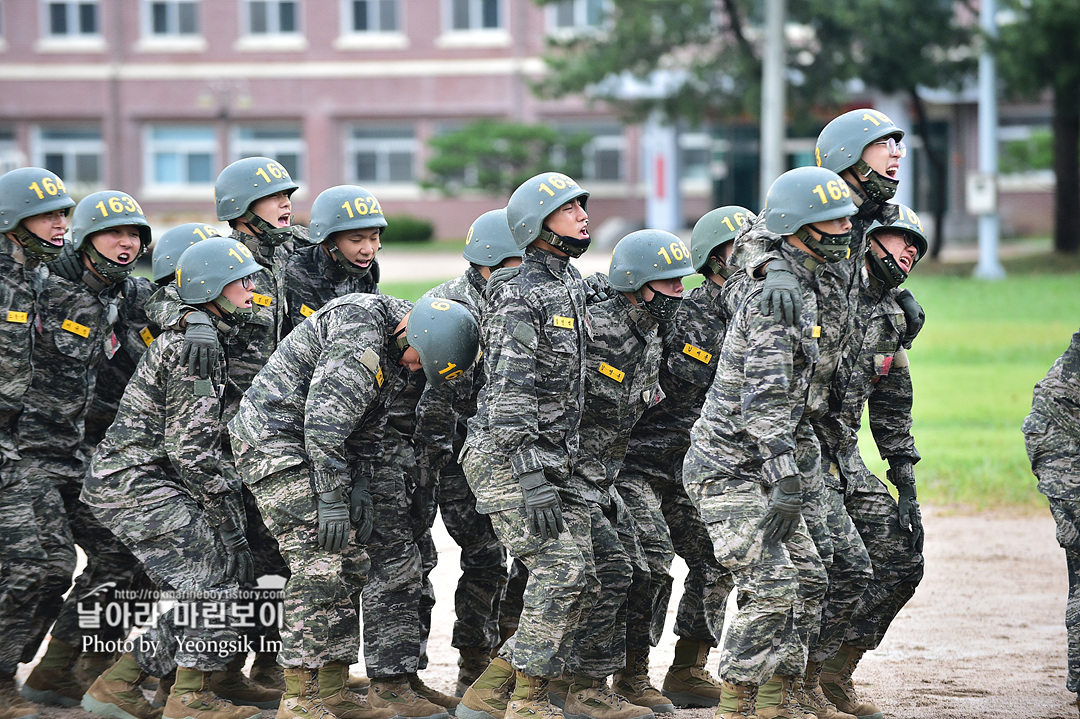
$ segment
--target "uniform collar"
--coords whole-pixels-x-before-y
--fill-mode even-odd
[[[563,256],[557,255],[553,252],[530,245],[525,251],[524,261],[530,261],[537,262],[544,265],[550,273],[557,277],[563,277],[566,273],[570,260],[569,256]]]

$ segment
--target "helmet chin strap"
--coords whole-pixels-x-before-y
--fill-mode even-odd
[[[850,258],[850,249],[851,233],[835,234],[826,233],[815,227],[814,229],[819,233],[820,239],[814,238],[806,228],[813,225],[809,224],[799,228],[794,234],[799,239],[813,252],[823,258],[828,262],[836,262]]]
[[[347,274],[354,277],[362,277],[368,274],[371,269],[371,264],[367,267],[361,267],[346,258],[339,248],[331,242],[326,246],[331,257],[342,270]]]
[[[258,309],[254,306],[247,308],[242,308],[237,306],[222,295],[220,295],[212,302],[222,313],[218,319],[229,328],[233,328],[241,326],[251,319],[256,313]]]
[[[58,256],[63,248],[63,242],[59,245],[53,245],[29,230],[19,223],[13,231],[22,246],[29,255],[45,262]]]
[[[570,257],[575,258],[580,257],[589,247],[591,242],[591,238],[580,239],[562,235],[557,235],[546,227],[542,227],[537,239],[544,241],[556,248],[567,253]]]
[[[897,287],[905,282],[909,273],[903,269],[889,250],[876,240],[872,239],[872,243],[878,247],[884,252],[884,256],[879,256],[874,250],[872,246],[867,250],[871,275],[889,287]]]
[[[123,265],[102,255],[90,242],[88,247],[84,247],[84,251],[87,255],[96,272],[107,281],[111,283],[121,282],[130,275],[135,266],[135,259]]]
[[[878,173],[860,158],[853,166],[865,179],[860,182],[868,198],[873,201],[880,204],[887,202],[895,196],[898,186],[898,180],[894,180]]]
[[[714,256],[709,256],[706,265],[710,271],[726,280],[734,273],[734,269],[727,264],[722,262]]]
[[[635,299],[643,306],[652,318],[659,322],[669,322],[674,320],[681,306],[682,298],[667,295],[656,290],[648,282],[642,287],[648,287],[653,293],[652,299],[646,301],[640,288],[634,292]]]
[[[239,218],[249,225],[253,232],[260,241],[273,246],[277,246],[283,244],[293,238],[291,226],[283,227],[276,227],[254,213],[249,209]]]

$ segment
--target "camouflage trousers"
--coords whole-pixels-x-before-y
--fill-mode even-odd
[[[610,657],[615,666],[611,673],[624,667],[626,654],[646,652],[651,644],[651,630],[654,622],[655,608],[651,572],[640,538],[642,531],[639,524],[617,490],[611,488],[612,501],[616,514],[615,528],[622,549],[630,563],[631,579],[626,595],[625,628],[621,635],[615,635]],[[605,591],[602,577],[601,592]]]
[[[506,584],[501,592],[498,622],[501,637],[513,634],[517,630],[523,606],[523,598],[529,578],[529,571],[519,559],[512,558],[510,565]]]
[[[427,668],[428,664],[427,648],[430,635],[432,620],[432,614],[436,600],[434,587],[430,579],[430,575],[437,565],[438,558],[437,551],[430,528],[425,528],[415,540],[420,554],[422,573],[421,596],[418,608],[419,622],[419,644],[418,669],[422,670]]]
[[[355,531],[350,531],[349,541],[342,552],[328,552],[318,545],[317,501],[311,487],[309,466],[301,465],[277,472],[249,486],[266,526],[275,538],[290,572],[283,591],[283,625],[280,632],[282,643],[277,662],[284,667],[321,667],[330,662],[355,663],[359,653],[359,602],[371,565],[366,549],[357,543]]]
[[[820,604],[827,588],[827,574],[803,520],[793,537],[785,543],[767,541],[758,526],[768,510],[769,492],[761,485],[750,480],[724,476],[716,472],[715,462],[692,446],[684,462],[684,475],[689,495],[699,498],[699,510],[707,525],[717,560],[732,573],[739,599],[738,611],[731,619],[720,664],[720,675],[725,680],[743,685],[761,685],[774,673],[785,675],[801,675],[805,669],[809,637],[820,621]]]
[[[7,477],[11,466],[2,464],[4,460],[0,457],[0,516],[4,517],[0,534],[0,637],[0,674],[13,675],[19,662],[32,660],[33,653],[25,659],[24,649],[32,645],[35,651],[41,639],[32,620],[49,573],[49,557],[39,538],[39,530],[34,511],[33,494],[25,480]]]
[[[242,645],[233,626],[238,587],[235,580],[226,576],[226,555],[215,530],[209,526],[196,502],[185,496],[163,505],[133,509],[95,509],[98,520],[120,537],[142,563],[148,576],[158,585],[176,591],[178,604],[161,616],[136,644],[136,660],[143,669],[161,676],[177,666],[207,671],[222,670]]]
[[[845,507],[842,492],[826,486],[824,497],[828,525],[831,531],[833,551],[832,562],[827,568],[829,586],[821,607],[821,622],[816,636],[811,637],[809,652],[810,661],[823,663],[835,655],[844,641],[854,614],[873,575],[870,559],[865,545]]]
[[[872,650],[879,645],[886,631],[903,606],[910,600],[923,576],[924,568],[923,556],[909,547],[907,531],[900,526],[896,501],[882,482],[871,474],[864,481],[848,487],[844,499],[846,509],[867,550],[872,567],[872,575],[852,616],[844,642],[859,649]]]
[[[411,447],[406,440],[393,441],[388,437],[383,446],[393,449],[375,468],[369,487],[375,510],[373,531],[366,548],[370,560],[371,572],[361,599],[364,619],[364,655],[368,677],[379,678],[418,672],[421,652],[421,631],[420,606],[422,601],[424,572],[420,550],[415,540],[408,491],[408,474],[414,470]]]
[[[496,534],[512,556],[520,560],[529,572],[518,629],[510,653],[511,662],[518,669],[531,676],[554,678],[563,673],[575,633],[583,612],[582,596],[590,582],[597,582],[594,575],[589,577],[582,554],[575,537],[587,536],[591,529],[585,522],[587,513],[563,506],[567,530],[554,539],[542,540],[529,532],[526,514],[523,506],[491,513],[489,517]],[[510,465],[491,455],[467,447],[462,456],[461,464],[472,486],[497,473],[505,475],[504,481],[509,481]]]
[[[476,500],[459,465],[452,461],[440,472],[438,501],[440,514],[448,533],[461,549],[460,560],[461,573],[455,592],[455,619],[451,645],[457,649],[472,648],[493,648],[499,641],[498,625],[501,593],[507,581],[507,552],[496,535],[489,518],[476,511]]]
[[[1068,664],[1067,687],[1070,692],[1080,692],[1080,505],[1074,500],[1049,497],[1050,510],[1056,524],[1056,535],[1058,543],[1065,550],[1069,580],[1069,590],[1065,616],[1068,646]]]

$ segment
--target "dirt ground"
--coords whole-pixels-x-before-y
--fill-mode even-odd
[[[1064,610],[1068,584],[1064,556],[1054,539],[1054,525],[1048,514],[1016,517],[953,515],[926,509],[926,576],[911,602],[905,607],[878,650],[867,655],[856,672],[857,687],[891,719],[1012,719],[1019,716],[1058,719],[1077,717],[1074,696],[1065,690],[1066,648]],[[456,653],[450,646],[453,612],[453,592],[458,573],[458,549],[436,521],[436,539],[441,561],[433,576],[438,598],[429,649],[430,665],[421,675],[434,687],[451,692],[456,676]],[[666,635],[652,655],[651,676],[658,686],[671,659],[675,639],[670,629],[682,579],[678,576]],[[50,719],[86,719],[87,713],[77,709],[46,709],[41,715]],[[709,719],[712,710],[678,710],[676,719]],[[715,671],[719,651],[714,651],[709,667]],[[24,679],[30,668],[23,666],[19,676]],[[363,674],[362,664],[353,669]],[[684,571],[680,561],[675,570]]]

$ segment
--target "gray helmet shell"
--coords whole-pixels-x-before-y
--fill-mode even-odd
[[[72,208],[76,206],[74,199],[70,197],[62,180],[54,173],[46,169],[37,167],[26,167],[12,170],[0,176],[0,232],[13,231],[22,220],[41,214]]]
[[[214,193],[217,219],[221,221],[233,220],[243,215],[254,201],[283,191],[292,192],[299,187],[292,179],[287,171],[281,164],[269,157],[256,156],[237,160],[223,169],[216,179]]]
[[[111,228],[126,225],[133,225],[137,227],[140,235],[139,257],[149,248],[152,239],[150,226],[139,203],[127,193],[115,190],[105,190],[88,195],[78,202],[73,213],[72,228],[72,237],[75,251],[85,250],[90,235]]]
[[[334,232],[368,228],[385,228],[388,224],[380,204],[371,192],[362,187],[354,185],[339,185],[327,189],[318,195],[312,206],[308,241],[313,245],[327,240]]]
[[[424,296],[417,301],[410,313],[406,329],[406,335],[409,345],[417,350],[427,381],[433,386],[438,386],[463,374],[476,360],[479,350],[479,326],[473,314],[462,304],[452,300],[438,297]]]
[[[702,216],[695,225],[692,231],[690,245],[692,265],[695,272],[700,272],[714,250],[719,246],[734,239],[739,229],[746,219],[754,215],[751,211],[741,206],[725,206],[713,210]]]
[[[815,149],[815,159],[817,166],[839,173],[851,167],[860,160],[863,150],[871,143],[886,137],[895,137],[897,141],[903,138],[904,132],[886,115],[880,111],[868,108],[862,108],[843,113],[828,123],[819,134]]]
[[[849,185],[833,171],[818,167],[800,167],[785,172],[773,182],[767,194],[765,210],[765,224],[768,231],[781,235],[793,234],[804,225],[853,216],[857,211]]]
[[[523,252],[517,245],[508,225],[506,207],[486,212],[476,219],[471,226],[466,237],[463,258],[473,264],[485,267],[496,267],[507,258],[522,257]]]
[[[152,276],[155,283],[159,283],[175,274],[175,270],[178,259],[187,248],[199,241],[220,235],[217,229],[210,225],[203,223],[194,222],[178,225],[168,230],[157,239],[152,250]]]
[[[199,304],[211,302],[218,298],[227,284],[251,275],[263,269],[250,250],[244,243],[229,237],[211,237],[189,246],[180,256],[176,264],[176,278],[180,299],[186,303]]]
[[[506,208],[508,222],[517,247],[523,250],[536,240],[547,217],[564,204],[577,198],[581,199],[582,206],[586,208],[589,192],[580,187],[573,179],[564,174],[556,172],[545,172],[528,179],[513,192]]]
[[[684,277],[693,273],[690,251],[679,237],[669,232],[652,229],[634,231],[622,238],[613,249],[609,270],[609,284],[615,289],[622,292],[635,292],[651,281]]]

